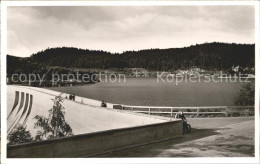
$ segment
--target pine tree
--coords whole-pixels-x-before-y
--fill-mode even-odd
[[[40,127],[42,131],[38,131],[36,136],[36,140],[48,139],[52,138],[56,138],[68,136],[73,135],[72,130],[72,129],[69,124],[65,121],[65,116],[64,118],[65,113],[65,109],[62,105],[64,99],[62,98],[62,94],[58,95],[60,96],[57,96],[53,99],[52,100],[54,104],[52,108],[49,110],[49,114],[48,118],[47,118],[43,116],[36,115],[35,118],[37,121],[35,124],[35,128]]]

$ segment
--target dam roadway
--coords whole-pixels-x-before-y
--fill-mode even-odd
[[[190,134],[186,134],[184,137],[175,139],[134,148],[130,149],[122,150],[117,152],[113,152],[105,154],[98,157],[254,157],[254,127],[255,123],[254,121],[254,117],[229,117],[227,118],[188,118],[188,122],[192,125],[192,130]]]

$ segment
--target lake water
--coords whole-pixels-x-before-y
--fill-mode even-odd
[[[156,78],[129,78],[124,82],[102,82],[94,84],[81,86],[65,87],[53,87],[48,89],[68,93],[74,93],[78,96],[80,96],[98,100],[104,100],[111,103],[130,105],[159,106],[220,106],[233,105],[234,97],[240,89],[244,82],[226,82],[224,79],[223,82],[179,82],[177,86],[175,82],[157,82]]]

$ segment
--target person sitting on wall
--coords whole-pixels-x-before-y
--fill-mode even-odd
[[[187,121],[185,116],[184,115],[183,111],[179,111],[175,116],[175,118],[180,118],[184,121]]]
[[[175,116],[175,118],[179,118],[182,119],[183,123],[183,133],[185,129],[185,128],[187,125],[187,121],[185,116],[184,115],[183,111],[179,111]]]
[[[107,105],[105,101],[103,100],[102,99],[101,107],[107,107]]]

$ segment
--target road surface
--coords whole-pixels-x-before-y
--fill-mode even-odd
[[[194,118],[189,120],[193,128],[191,133],[186,135],[182,138],[175,139],[148,145],[140,147],[112,152],[98,157],[254,157],[254,117],[242,117],[240,118]]]

